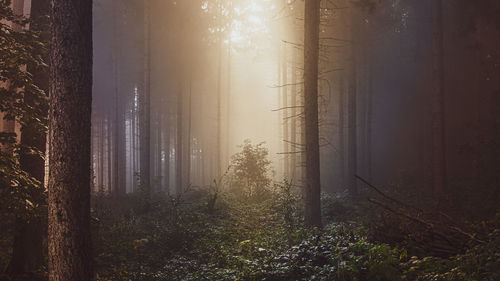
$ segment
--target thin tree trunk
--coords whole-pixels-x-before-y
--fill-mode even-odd
[[[149,1],[144,1],[144,59],[144,83],[143,96],[140,111],[141,109],[141,129],[140,136],[141,140],[140,167],[141,186],[147,190],[151,189],[150,182],[150,137],[151,133],[150,128],[150,88],[151,56],[150,52],[151,38],[151,13]]]
[[[231,138],[230,124],[231,118],[231,57],[232,47],[231,40],[228,40],[228,44],[227,65],[227,82],[226,105],[226,146],[225,144],[226,149],[225,153],[226,157],[226,166],[229,166],[230,162],[231,154],[230,156]]]
[[[119,41],[120,39],[118,31],[118,16],[119,6],[117,5],[117,1],[113,1],[113,46],[112,50],[114,95],[114,114],[115,112],[113,131],[113,165],[112,163],[113,171],[113,190],[116,197],[123,196],[126,192],[126,172],[125,161],[121,161],[125,155],[125,125],[122,108],[119,96],[119,61],[121,54],[121,45]]]
[[[346,186],[346,177],[345,156],[346,154],[345,147],[345,94],[346,96],[345,89],[345,80],[343,71],[339,73],[339,120],[338,124],[339,136],[339,173],[340,177],[339,181],[340,187],[339,191],[344,191]]]
[[[99,156],[98,161],[99,165],[98,176],[99,181],[98,182],[98,188],[99,192],[103,192],[104,190],[103,186],[104,184],[104,132],[104,118],[100,116],[99,123]]]
[[[165,114],[167,122],[164,126],[164,134],[165,132],[164,139],[165,159],[164,168],[165,172],[164,173],[164,180],[165,184],[164,187],[166,192],[169,193],[171,192],[170,187],[170,136],[171,122],[170,115],[170,111],[168,105],[166,106],[167,110]]]
[[[306,177],[307,181],[305,187],[305,223],[309,226],[321,227],[320,190],[321,192],[320,181],[319,140],[318,115],[318,71],[319,49],[319,35],[320,13],[320,0],[309,0],[305,2],[304,64],[304,78],[305,118],[306,152]]]
[[[372,175],[372,110],[373,88],[373,60],[369,52],[368,57],[368,65],[367,69],[368,73],[367,74],[368,76],[367,81],[366,104],[365,137],[365,142],[366,148],[365,146],[366,160],[366,167],[367,179],[371,181]]]
[[[157,120],[157,125],[156,132],[157,136],[156,145],[157,149],[156,154],[156,170],[157,186],[156,190],[161,192],[163,177],[163,169],[162,165],[163,149],[163,115],[161,111],[160,112],[160,107],[158,107]]]
[[[432,106],[432,167],[433,189],[436,199],[440,200],[445,196],[446,182],[446,172],[445,123],[444,84],[444,57],[443,34],[443,5],[442,0],[435,0],[433,3],[433,30],[432,34],[433,52],[433,81]]]
[[[348,121],[348,165],[347,170],[348,176],[347,178],[350,197],[354,199],[358,195],[356,178],[357,160],[357,72],[356,68],[357,60],[356,55],[357,47],[355,42],[355,29],[356,23],[355,7],[351,6],[350,20],[351,24],[351,28],[350,32],[351,36],[351,52],[348,64],[349,85],[348,86]]]
[[[48,204],[49,237],[48,241],[49,257],[49,281],[88,281],[93,279],[90,231],[90,173],[91,131],[92,90],[92,0],[52,0],[51,10],[52,34],[50,57],[50,145]]]
[[[289,155],[290,161],[290,182],[294,182],[296,175],[297,165],[296,161],[297,157],[296,153],[297,149],[297,117],[297,112],[296,108],[297,104],[297,85],[296,87],[297,81],[297,71],[298,51],[292,48],[292,62],[291,66],[292,74],[291,105],[291,123],[290,140],[291,144],[290,146],[291,154]]]
[[[183,121],[182,123],[183,116],[183,112],[182,89],[182,83],[179,83],[180,87],[179,85],[177,100],[177,123],[176,130],[177,128],[176,135],[176,148],[175,152],[176,164],[175,168],[176,172],[176,194],[181,194],[183,190],[183,160],[182,162],[183,154],[183,146],[182,142],[183,138]]]
[[[222,143],[221,145],[222,137],[222,126],[221,121],[222,107],[221,103],[222,95],[222,35],[218,31],[218,54],[217,87],[217,92],[216,90],[217,98],[217,128],[216,130],[217,134],[216,153],[216,178],[217,180],[221,177],[222,173],[221,163]],[[218,11],[219,15],[223,14],[222,13],[222,5],[219,1],[218,6],[219,4]],[[217,19],[219,19],[219,26],[221,26],[220,17],[222,16],[218,16]]]
[[[107,167],[107,184],[108,194],[113,194],[112,183],[112,168],[111,164],[112,156],[111,150],[112,152],[111,125],[111,119],[109,115],[107,116],[106,122],[107,126],[106,126],[107,146],[107,155],[106,159]]]
[[[188,118],[187,143],[186,167],[186,182],[189,186],[191,183],[191,168],[192,146],[192,139],[191,135],[192,125],[192,78],[190,78],[189,92],[188,103]]]
[[[282,86],[281,84],[282,89],[283,109],[283,113],[284,119],[280,122],[283,122],[283,138],[282,143],[283,141],[284,169],[284,178],[290,181],[290,166],[289,143],[290,140],[289,135],[289,124],[288,120],[290,116],[289,117],[288,102],[288,69],[287,46],[288,45],[284,44],[282,54],[283,58],[282,63]]]

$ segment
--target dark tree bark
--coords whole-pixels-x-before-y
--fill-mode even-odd
[[[50,133],[49,180],[48,184],[49,196],[48,226],[49,240],[49,281],[88,281],[93,279],[90,231],[90,179],[91,125],[92,75],[92,0],[52,0],[51,5],[51,29],[52,35],[50,55],[50,94],[49,123]]]
[[[432,35],[433,77],[432,107],[432,168],[433,190],[436,199],[441,199],[445,193],[446,179],[445,134],[445,117],[444,94],[444,58],[443,35],[443,5],[442,0],[435,0],[433,3],[433,28]]]
[[[305,2],[305,23],[304,46],[304,78],[305,118],[306,158],[306,177],[307,181],[305,185],[305,223],[309,226],[321,226],[320,193],[321,189],[320,184],[319,138],[318,117],[318,71],[319,49],[319,35],[320,13],[320,0],[309,0]]]
[[[110,115],[109,113],[108,116],[106,120],[106,136],[107,140],[106,145],[106,154],[107,154],[106,158],[107,182],[107,190],[110,195],[113,194],[112,183],[112,167],[111,163],[112,157],[111,150],[112,152],[111,124]]]
[[[177,122],[176,130],[176,140],[175,159],[176,165],[175,163],[176,178],[175,176],[176,182],[176,194],[181,194],[183,189],[183,146],[182,142],[183,138],[183,121],[182,123],[183,116],[182,83],[179,83],[179,86],[177,98],[177,114],[176,118]]]
[[[357,162],[357,55],[356,57],[357,47],[355,40],[356,24],[357,24],[355,7],[352,4],[350,15],[351,16],[350,21],[351,25],[350,29],[351,41],[351,46],[350,55],[348,63],[348,77],[349,81],[348,88],[347,104],[348,110],[347,114],[348,120],[347,119],[348,127],[348,153],[347,178],[349,195],[353,199],[357,198],[358,194],[356,178]]]
[[[140,135],[141,141],[140,166],[140,172],[141,186],[147,190],[151,189],[150,182],[150,137],[151,133],[150,126],[150,98],[151,56],[150,52],[151,38],[151,13],[149,1],[144,1],[144,51],[145,55],[144,59],[144,84],[142,96],[142,101],[140,109],[141,113]]]
[[[290,182],[296,181],[297,172],[297,155],[296,153],[298,145],[297,140],[297,119],[300,117],[296,116],[297,114],[297,94],[298,96],[297,87],[297,69],[298,53],[296,49],[292,47],[292,61],[291,66],[292,74],[291,105],[291,120],[290,138],[290,144],[291,154],[289,155],[290,159]]]
[[[192,146],[192,134],[191,136],[192,130],[192,82],[193,84],[192,78],[190,78],[188,102],[187,109],[188,107],[188,118],[187,139],[187,143],[186,164],[186,182],[189,186],[192,182],[191,181],[191,168]]]
[[[339,133],[339,173],[340,177],[339,182],[340,187],[338,191],[343,192],[346,186],[346,174],[345,155],[346,155],[345,146],[345,95],[346,97],[344,72],[342,71],[339,75],[339,108],[339,123],[338,127]]]
[[[282,83],[281,87],[282,87],[283,118],[281,121],[283,124],[283,138],[282,143],[283,141],[284,173],[284,178],[290,181],[290,158],[289,153],[290,151],[289,124],[288,120],[290,116],[289,117],[288,91],[289,93],[287,82],[288,84],[288,65],[287,50],[287,46],[288,45],[284,44],[282,50],[282,54],[283,58],[282,63]]]

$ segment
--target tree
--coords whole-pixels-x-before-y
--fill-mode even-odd
[[[270,176],[271,162],[268,158],[269,151],[264,147],[264,143],[260,143],[254,146],[249,140],[245,140],[244,144],[241,146],[242,151],[232,156],[229,172],[228,181],[230,188],[237,192],[242,192],[245,197],[252,198],[258,198],[263,196],[268,189],[272,181]]]
[[[357,13],[355,4],[353,3],[350,9],[350,29],[347,34],[350,34],[350,44],[351,48],[349,54],[347,65],[348,84],[347,97],[347,122],[348,126],[347,145],[347,180],[349,196],[354,200],[358,195],[356,178],[357,162],[357,55],[356,33],[357,31]]]
[[[304,96],[305,104],[304,108],[305,116],[305,134],[306,166],[305,201],[305,223],[309,226],[321,226],[320,193],[320,173],[319,150],[318,106],[318,72],[319,50],[319,35],[320,13],[320,0],[310,0],[305,2],[305,22],[304,45]]]
[[[431,101],[432,105],[432,171],[433,189],[434,195],[441,199],[445,192],[446,180],[445,133],[445,117],[444,94],[444,57],[443,34],[443,5],[442,0],[435,0],[433,6],[433,18],[432,45],[433,66],[432,71],[433,78],[432,83],[432,97]]]
[[[144,1],[144,83],[143,92],[141,97],[142,101],[140,105],[141,116],[140,133],[141,142],[140,165],[141,186],[148,190],[151,188],[150,183],[150,137],[151,133],[150,126],[150,90],[151,68],[151,9],[149,0]]]
[[[90,165],[91,133],[92,68],[92,0],[53,0],[51,7],[50,93],[49,120],[49,179],[48,183],[49,195],[48,227],[49,271],[49,281],[87,281],[93,279],[90,233]]]

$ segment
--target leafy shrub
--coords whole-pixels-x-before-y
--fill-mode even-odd
[[[241,146],[242,151],[232,156],[227,179],[227,184],[234,193],[247,198],[256,199],[260,199],[261,200],[270,194],[269,189],[272,181],[271,176],[271,162],[268,158],[268,149],[264,147],[264,142],[253,146],[250,140],[245,140],[244,144]]]

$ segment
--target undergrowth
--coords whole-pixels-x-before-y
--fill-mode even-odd
[[[94,200],[94,251],[98,280],[389,280],[500,280],[499,246],[500,240],[498,231],[492,232],[487,244],[471,248],[465,253],[447,258],[416,256],[409,256],[407,249],[369,240],[369,230],[360,219],[362,210],[347,203],[343,197],[325,197],[323,201],[325,222],[324,229],[307,229],[302,226],[300,200],[288,190],[281,188],[260,201],[248,200],[227,192],[219,194],[214,206],[210,206],[212,195],[203,191],[191,192],[176,198],[158,194],[154,196],[146,209],[139,193],[117,201],[101,197]]]

